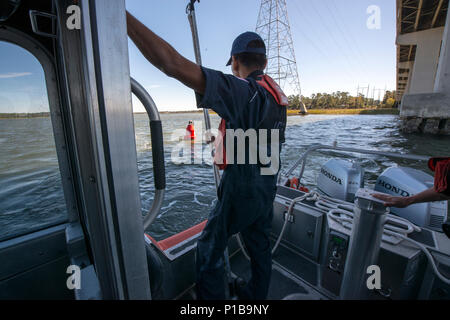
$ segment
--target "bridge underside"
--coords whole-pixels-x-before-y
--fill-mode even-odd
[[[401,103],[401,117],[403,121],[403,131],[408,132],[420,132],[438,134],[450,134],[450,19],[447,15],[449,0],[397,0],[397,98]]]

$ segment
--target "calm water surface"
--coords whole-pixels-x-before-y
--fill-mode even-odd
[[[66,217],[65,205],[58,168],[50,119],[46,118],[0,120],[0,239],[5,239],[64,221]],[[336,141],[341,146],[390,152],[409,153],[429,156],[450,155],[450,138],[425,135],[407,135],[399,132],[399,121],[397,116],[346,116],[313,115],[305,117],[296,116],[288,118],[287,141],[282,152],[282,169],[288,169],[310,144],[319,143],[331,145]],[[215,191],[211,165],[204,161],[200,164],[176,164],[171,161],[172,151],[179,145],[178,134],[173,134],[176,129],[183,131],[189,120],[202,121],[202,114],[162,114],[164,134],[167,178],[167,189],[165,201],[161,212],[149,231],[158,240],[179,232],[204,220],[215,202]],[[147,115],[135,114],[136,140],[142,208],[143,214],[149,210],[154,193],[150,136]],[[376,156],[358,159],[366,169],[366,185],[373,185],[378,175],[388,167],[398,165],[409,166],[426,171],[423,163],[389,159]],[[313,153],[308,163],[303,182],[309,187],[314,186],[319,167],[329,159],[336,156],[333,152]],[[196,144],[194,156],[201,159],[202,144]],[[219,118],[213,115],[212,122],[214,127],[218,126]]]

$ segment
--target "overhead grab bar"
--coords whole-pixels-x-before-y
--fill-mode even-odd
[[[166,185],[164,151],[162,125],[159,112],[156,105],[151,97],[148,93],[135,79],[131,78],[131,91],[141,102],[146,110],[150,120],[150,125],[152,148],[153,164],[153,168],[155,188],[155,196],[151,208],[143,220],[144,230],[146,230],[152,223],[160,211],[163,203]]]

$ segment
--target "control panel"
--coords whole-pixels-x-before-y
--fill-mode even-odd
[[[337,296],[339,296],[340,289],[342,281],[349,244],[349,236],[335,231],[330,231],[328,239],[327,251],[322,269],[322,287]]]
[[[327,260],[328,268],[334,271],[339,273],[343,273],[347,253],[348,245],[348,236],[333,231],[329,233],[329,238],[327,254]]]

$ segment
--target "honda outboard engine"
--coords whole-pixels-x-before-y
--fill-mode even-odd
[[[320,191],[331,197],[350,202],[354,201],[355,194],[359,189],[364,187],[364,170],[358,163],[340,159],[331,159],[323,165],[317,180],[317,186]]]
[[[430,175],[416,169],[401,167],[394,167],[386,170],[378,177],[375,190],[384,193],[390,194],[396,196],[406,197],[417,194],[433,187],[434,183],[434,178]],[[397,208],[391,208],[391,213],[395,214],[408,220],[420,227],[424,227],[442,232],[442,224],[446,221],[447,217],[448,205],[447,201],[438,202],[415,204],[403,209]]]

